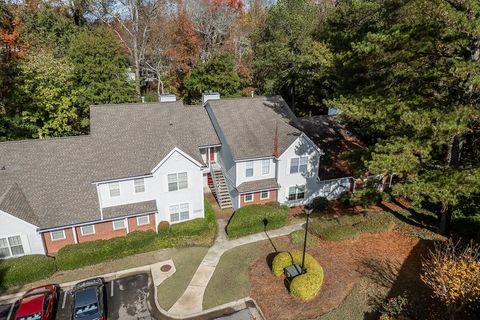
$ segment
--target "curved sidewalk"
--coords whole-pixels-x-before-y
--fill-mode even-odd
[[[233,240],[227,240],[225,232],[226,220],[218,220],[219,233],[213,246],[208,251],[191,280],[187,288],[183,294],[168,311],[169,314],[180,317],[185,317],[203,312],[203,297],[207,286],[223,253],[232,248],[246,244],[277,237],[287,235],[294,231],[301,229],[303,224],[290,225],[277,229],[250,235]]]

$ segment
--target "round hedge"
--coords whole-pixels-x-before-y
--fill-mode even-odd
[[[311,299],[320,291],[323,281],[324,274],[321,265],[310,255],[306,252],[305,257],[305,265],[306,273],[302,275],[295,277],[290,284],[290,294],[295,297],[305,300]],[[276,255],[272,263],[272,271],[274,275],[278,277],[282,276],[284,272],[284,268],[294,263],[298,264],[302,264],[302,252],[298,251],[293,251],[291,252],[282,252]]]

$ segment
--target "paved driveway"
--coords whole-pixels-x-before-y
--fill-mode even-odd
[[[153,298],[153,289],[149,282],[149,274],[139,274],[114,280],[106,283],[107,315],[107,319],[116,320],[126,320],[131,319],[146,320],[155,319],[150,312],[152,304],[151,298]],[[60,291],[56,319],[61,320],[70,320],[71,297],[68,292]],[[15,309],[13,306],[12,315],[8,318],[12,305],[0,305],[0,320],[14,320]]]

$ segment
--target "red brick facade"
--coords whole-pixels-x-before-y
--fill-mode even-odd
[[[263,204],[274,201],[277,201],[277,190],[268,190],[270,196],[266,199],[261,199],[261,193],[263,192],[256,192],[252,193],[253,195],[253,201],[249,202],[245,202],[245,194],[241,194],[240,197],[240,207],[253,204]]]
[[[110,239],[115,237],[127,235],[127,228],[124,229],[114,230],[113,221],[107,221],[94,224],[95,229],[95,233],[90,235],[82,235],[81,231],[81,227],[69,227],[64,229],[65,239],[61,240],[52,240],[51,237],[50,232],[46,232],[42,233],[47,254],[57,253],[64,246],[75,243],[75,239],[73,230],[75,230],[78,243],[103,239]],[[137,217],[131,217],[127,218],[128,222],[128,232],[152,230],[156,231],[155,220],[155,214],[151,213],[149,216],[149,224],[139,226],[137,223]]]

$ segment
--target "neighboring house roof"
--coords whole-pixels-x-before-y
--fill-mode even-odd
[[[301,135],[301,131],[297,129],[299,122],[284,100],[279,96],[272,97],[259,97],[251,98],[231,99],[209,100],[207,103],[212,110],[216,118],[228,144],[235,160],[241,160],[264,157],[272,157],[275,153],[275,134],[277,131],[278,143],[278,155],[280,155]]]
[[[91,134],[87,136],[4,142],[0,144],[0,168],[5,166],[5,170],[0,170],[0,199],[14,197],[8,194],[9,189],[15,182],[28,202],[33,214],[25,204],[6,212],[29,222],[38,218],[38,227],[46,228],[98,220],[100,216],[98,198],[94,182],[98,181],[143,175],[149,173],[173,148],[177,147],[199,162],[203,163],[199,150],[200,146],[221,144],[205,110],[200,107],[185,107],[181,102],[134,104],[95,106],[91,108]]]
[[[269,190],[278,189],[281,187],[280,186],[274,178],[269,178],[271,179],[256,180],[242,183],[237,187],[236,188],[239,193],[254,192],[254,191]]]
[[[303,129],[308,135],[322,150],[325,154],[320,161],[319,171],[318,175],[321,180],[327,180],[350,176],[354,175],[354,170],[347,160],[343,159],[341,154],[364,150],[366,146],[361,140],[346,129],[340,118],[336,116],[319,115],[315,116],[302,118],[300,120]]]
[[[156,200],[147,201],[122,205],[103,208],[102,211],[104,219],[118,218],[133,214],[149,213],[157,211]]]

